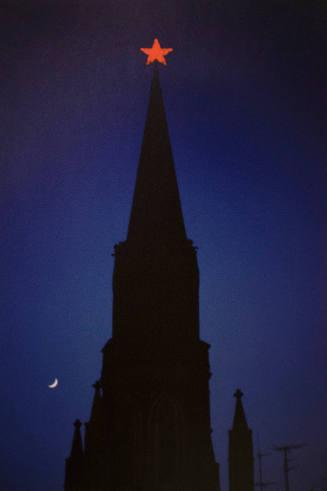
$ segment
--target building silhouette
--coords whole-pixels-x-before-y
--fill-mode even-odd
[[[232,429],[229,432],[229,454],[228,458],[229,472],[229,491],[254,491],[254,461],[252,437],[252,430],[248,428],[242,401],[243,394],[239,388],[234,395],[236,398],[236,403]]]
[[[186,234],[157,67],[155,66],[128,230],[127,239],[114,246],[113,302],[112,337],[103,348],[103,364],[100,380],[94,384],[95,393],[90,418],[85,425],[85,441],[83,446],[79,420],[76,421],[71,453],[66,462],[65,491],[220,491],[218,464],[215,460],[211,438],[209,391],[210,374],[208,355],[209,345],[199,338],[199,274],[195,247]],[[230,462],[234,467],[238,436],[251,431],[240,427],[246,423],[240,399],[238,399],[233,429],[231,433]],[[247,484],[241,490],[246,491],[250,489]],[[235,485],[230,491],[241,489]]]

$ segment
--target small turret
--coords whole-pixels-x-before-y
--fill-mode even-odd
[[[243,392],[239,389],[238,388],[237,391],[233,394],[236,399],[236,404],[233,422],[233,430],[238,431],[247,430],[248,428],[243,406],[242,403]]]
[[[100,391],[101,385],[100,381],[96,381],[93,385],[93,387],[95,390],[94,398],[91,412],[90,421],[95,421],[102,416],[102,399]]]
[[[95,390],[93,402],[89,421],[85,425],[85,468],[88,470],[85,476],[86,490],[94,489],[98,491],[103,490],[103,482],[108,483],[110,467],[108,463],[110,459],[110,443],[108,437],[106,416],[110,416],[108,411],[105,415],[103,397],[101,391],[102,386],[99,380],[92,385]]]
[[[64,487],[65,491],[82,491],[84,483],[84,454],[81,434],[80,430],[82,423],[77,419],[74,424],[75,428],[70,456],[66,460],[66,464],[65,483]]]
[[[105,437],[104,421],[103,406],[103,401],[100,390],[101,388],[101,384],[99,380],[92,385],[95,391],[91,413],[89,421],[85,425],[86,429],[85,442],[85,451],[88,455],[94,453],[94,447],[99,445],[99,441],[104,441]]]
[[[252,437],[252,430],[248,427],[242,402],[243,392],[238,388],[234,395],[236,399],[236,404],[232,428],[229,432],[229,491],[254,491],[254,463]]]

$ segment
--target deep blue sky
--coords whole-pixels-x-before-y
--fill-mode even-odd
[[[100,376],[101,350],[111,333],[113,246],[126,235],[152,73],[139,47],[150,47],[157,36],[162,46],[174,48],[160,74],[187,232],[199,248],[201,338],[210,343],[212,424],[216,458],[221,464],[222,491],[227,491],[227,431],[231,427],[237,386],[245,392],[244,405],[256,448],[259,433],[262,451],[267,451],[275,444],[306,442],[308,446],[293,453],[298,467],[290,474],[291,490],[322,489],[323,461],[327,468],[327,337],[326,333],[327,245],[326,87],[327,7],[323,0],[228,0],[178,1],[158,0],[1,2],[0,94],[1,174],[1,322],[0,491],[59,491],[64,481],[64,458],[69,456],[74,419],[88,420],[93,392],[92,383]],[[277,452],[264,460],[264,478],[279,482],[275,489],[283,489],[282,458]],[[47,389],[55,377],[60,378],[57,390]]]

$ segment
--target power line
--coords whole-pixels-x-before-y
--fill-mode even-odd
[[[289,479],[288,475],[289,471],[294,470],[295,466],[290,467],[288,463],[292,461],[295,459],[289,459],[288,454],[291,450],[298,449],[303,447],[307,445],[305,444],[290,444],[292,445],[279,446],[275,446],[274,445],[273,450],[281,452],[283,452],[284,458],[284,462],[283,467],[285,479],[285,491],[290,491]]]

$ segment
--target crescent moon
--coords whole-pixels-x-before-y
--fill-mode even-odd
[[[56,387],[57,387],[58,383],[58,379],[56,377],[54,381],[51,385],[48,385],[48,387],[52,389]]]

